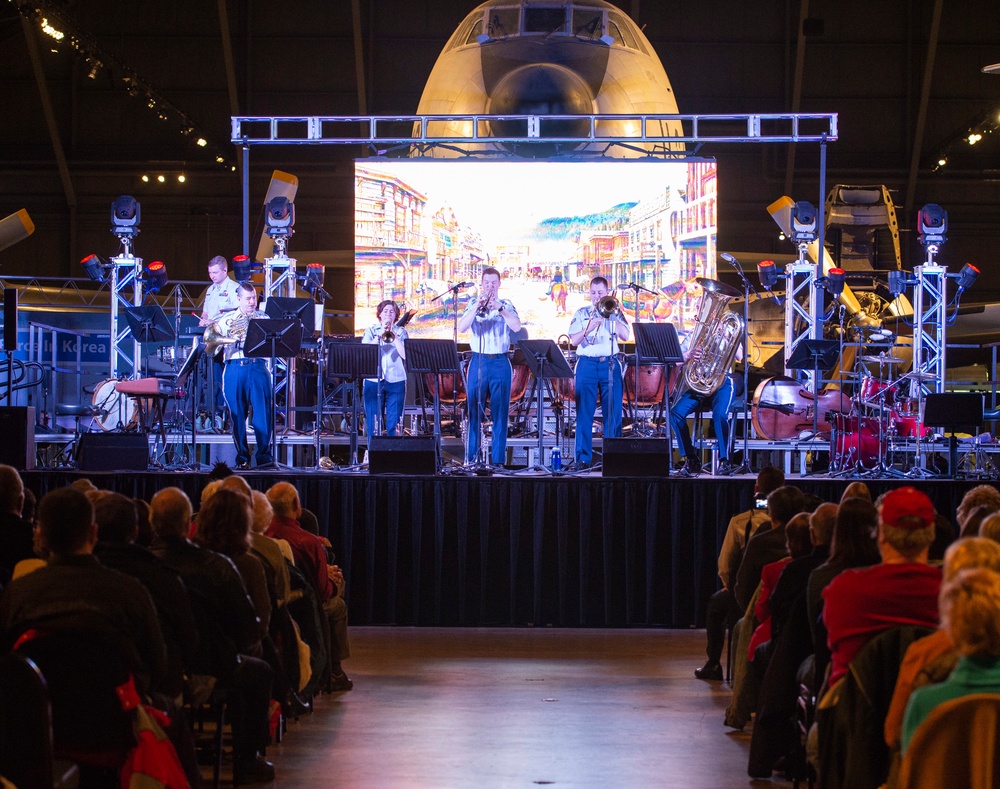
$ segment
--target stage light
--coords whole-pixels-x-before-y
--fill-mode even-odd
[[[149,182],[149,178],[148,174],[142,174],[141,179],[144,183],[148,183]]]
[[[186,181],[186,176],[183,174],[179,174],[177,177],[178,182],[181,183],[185,183]]]
[[[320,263],[309,263],[306,267],[306,274],[304,283],[304,287],[309,293],[313,293],[318,289],[323,287],[325,275],[325,267]]]
[[[207,145],[207,141],[204,137],[200,137],[196,140],[196,144],[200,147],[206,147]]]
[[[770,260],[759,261],[757,268],[761,284],[766,290],[772,290],[778,283],[781,276],[775,265],[774,261]]]
[[[103,282],[106,280],[106,272],[110,265],[108,261],[96,254],[91,254],[81,260],[84,271],[92,281]]]
[[[794,204],[791,214],[792,239],[796,241],[811,241],[817,238],[817,211],[808,201],[799,201]]]
[[[111,217],[114,228],[134,228],[139,224],[141,212],[139,202],[133,197],[129,195],[124,195],[117,198],[112,205]]]
[[[980,270],[972,264],[966,263],[962,269],[958,276],[957,286],[958,292],[962,292],[970,287],[980,275]]]
[[[841,268],[830,268],[826,277],[825,287],[832,297],[836,299],[840,297],[843,292],[845,285],[845,270]]]
[[[146,280],[147,290],[152,293],[156,293],[166,286],[168,280],[167,271],[165,265],[162,261],[152,261],[146,268]]]
[[[285,197],[280,195],[271,199],[266,205],[266,219],[267,231],[269,235],[278,234],[290,234],[290,228],[294,226],[295,220],[294,204]]]
[[[253,266],[252,262],[247,255],[239,255],[232,258],[234,277],[237,282],[246,282],[250,280],[253,272]]]
[[[982,134],[973,132],[968,135],[967,141],[970,146],[978,143],[982,138]]]
[[[160,183],[165,183],[166,177],[162,174],[161,174],[157,176],[157,181]]]
[[[946,241],[947,223],[947,212],[936,204],[927,204],[918,212],[919,242],[923,245],[939,245]]]
[[[887,283],[891,298],[894,300],[904,293],[906,286],[906,275],[904,271],[894,270],[888,273]]]

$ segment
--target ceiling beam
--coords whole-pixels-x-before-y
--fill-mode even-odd
[[[922,81],[921,94],[911,153],[911,157],[905,199],[903,206],[903,221],[908,223],[915,195],[916,185],[924,135],[926,126],[930,93],[938,42],[943,0],[935,0],[932,21],[928,39],[924,73]]]

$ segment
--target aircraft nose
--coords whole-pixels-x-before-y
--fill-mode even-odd
[[[552,64],[535,64],[520,68],[507,75],[494,89],[489,111],[493,115],[517,114],[522,115],[536,114],[543,115],[586,115],[593,112],[593,100],[589,89],[584,81],[572,71]],[[589,126],[586,119],[574,120],[544,121],[541,127],[541,137],[583,137],[587,135]],[[525,135],[525,123],[521,121],[492,121],[492,133],[497,136]]]

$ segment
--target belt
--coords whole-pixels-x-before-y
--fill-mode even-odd
[[[236,359],[227,361],[226,364],[241,366],[253,364],[265,364],[266,360],[262,358],[244,358],[242,359]]]
[[[606,363],[610,360],[614,358],[613,356],[602,356],[598,357],[590,356],[582,356],[578,355],[578,361],[593,361],[597,363]]]
[[[472,352],[474,357],[478,356],[479,357],[489,359],[506,359],[508,354],[502,353],[492,354]]]

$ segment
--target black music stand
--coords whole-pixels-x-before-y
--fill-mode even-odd
[[[352,401],[352,416],[350,436],[349,465],[358,466],[358,382],[368,378],[376,378],[379,370],[379,345],[350,342],[333,342],[329,344],[326,371],[327,379],[337,378],[350,380],[353,388]],[[369,427],[369,439],[371,435],[371,427]]]
[[[173,342],[176,336],[173,328],[162,307],[158,305],[147,305],[145,306],[123,308],[122,313],[129,328],[129,332],[134,340],[142,345],[157,342]],[[145,371],[144,376],[148,378],[148,354],[143,352],[145,363]],[[138,360],[133,360],[133,375],[138,375]]]
[[[638,380],[639,367],[643,363],[663,364],[666,368],[666,379],[664,387],[663,403],[668,453],[672,452],[672,425],[670,415],[670,371],[675,365],[684,363],[683,353],[675,326],[669,323],[634,323],[633,327],[635,334],[636,368],[636,404],[638,400]],[[667,477],[670,473],[670,462],[667,466]]]
[[[575,373],[569,366],[561,350],[555,342],[547,340],[521,340],[516,343],[517,348],[522,351],[525,363],[535,378],[536,421],[538,437],[537,460],[531,469],[552,472],[551,466],[546,466],[543,461],[544,415],[542,392],[545,380],[573,378]],[[558,444],[560,437],[557,432],[556,440]]]
[[[440,374],[462,375],[461,367],[456,344],[453,340],[429,339],[408,339],[404,342],[406,353],[406,366],[408,371],[419,375],[430,374],[434,376],[434,427],[435,447],[438,470],[442,467],[441,433],[440,380]]]
[[[293,358],[300,352],[302,341],[302,323],[297,319],[290,320],[278,319],[254,319],[249,322],[243,345],[243,355],[247,358],[263,358],[272,360]],[[272,377],[271,430],[270,438],[272,461],[277,467],[282,466],[277,461],[276,436],[276,405]],[[231,414],[232,419],[245,419],[245,415]],[[291,381],[286,380],[286,397]],[[289,416],[286,412],[286,423]]]
[[[958,466],[956,430],[965,428],[975,431],[981,429],[984,421],[984,395],[980,393],[938,393],[925,395],[924,410],[922,424],[951,432],[949,439],[949,478],[955,479]]]
[[[193,384],[189,390],[191,394],[191,459],[185,468],[193,470],[200,470],[201,465],[197,458],[196,421],[197,415],[198,368],[200,360],[204,353],[203,346],[196,340],[192,352],[188,355],[174,379],[175,391],[186,384],[189,378],[193,379]]]
[[[303,324],[303,336],[311,336],[315,331],[315,302],[310,298],[299,298],[273,297],[267,299],[264,311],[271,319],[298,320]]]
[[[813,374],[813,395],[818,395],[819,387],[819,368],[826,370],[832,367],[840,357],[840,344],[838,340],[803,339],[795,347],[786,364],[787,369],[800,370],[811,370]],[[813,408],[813,439],[818,433],[818,409]]]

